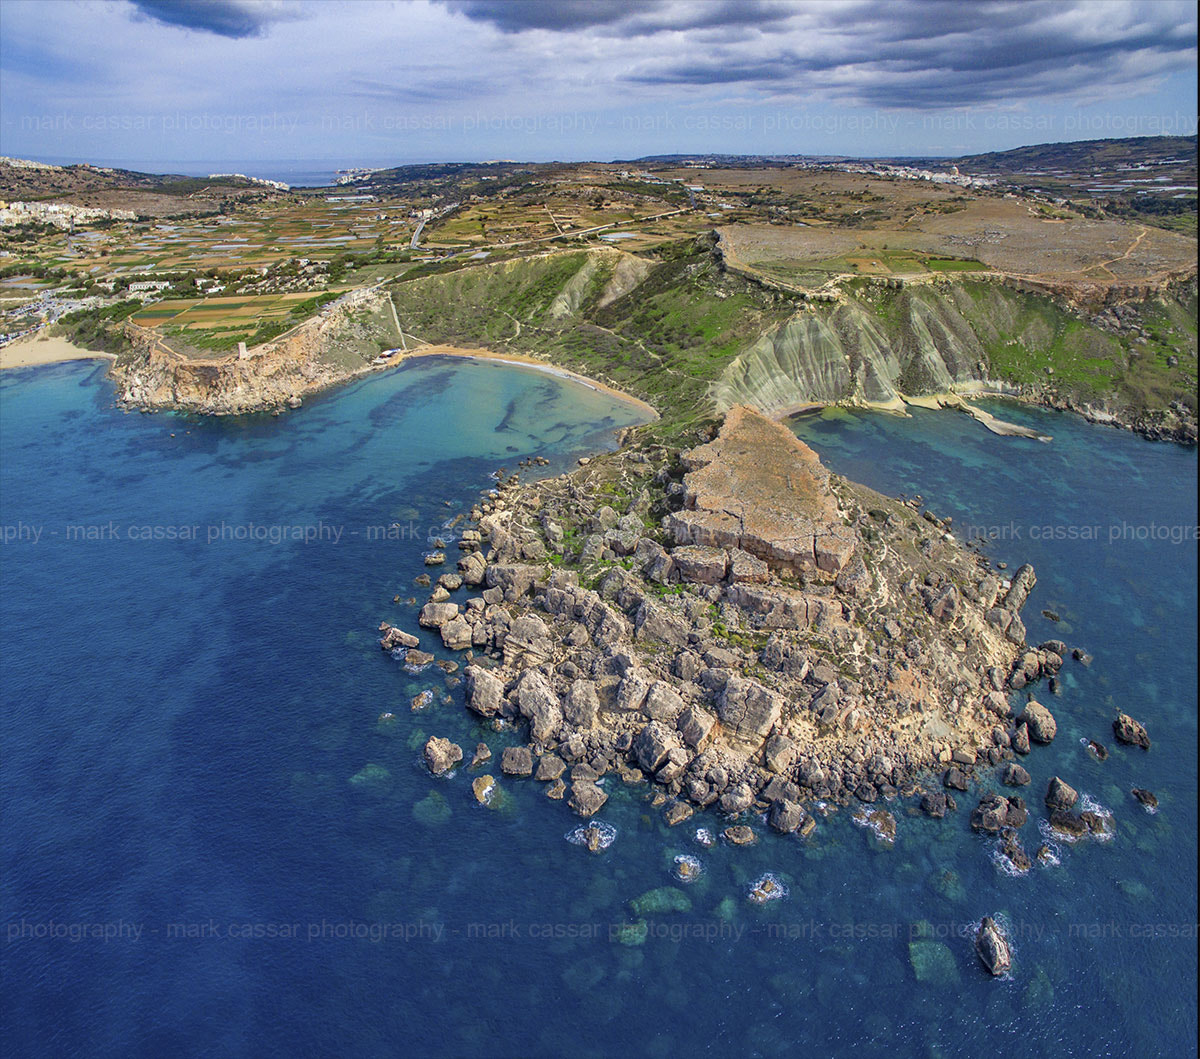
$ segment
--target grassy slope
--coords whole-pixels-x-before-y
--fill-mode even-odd
[[[988,356],[991,377],[1018,384],[1043,385],[1052,380],[1059,390],[1084,400],[1107,398],[1128,409],[1160,408],[1179,398],[1195,409],[1196,365],[1196,306],[1194,292],[1179,299],[1154,299],[1138,307],[1147,336],[1144,342],[1103,331],[1044,297],[1016,292],[985,283],[963,283],[955,292],[955,300],[984,343]],[[1179,361],[1174,367],[1167,362],[1172,355]]]
[[[801,304],[722,272],[700,247],[679,245],[630,293],[601,309],[596,304],[611,274],[611,259],[600,256],[589,267],[588,251],[561,252],[398,281],[390,287],[404,326],[426,340],[536,354],[649,400],[665,417],[657,429],[665,435],[683,432],[712,417],[707,389],[735,357],[798,310]],[[987,376],[1019,385],[1054,388],[1065,397],[1131,410],[1160,409],[1179,399],[1194,409],[1196,328],[1194,293],[1179,299],[1154,300],[1138,307],[1144,339],[1108,333],[1048,298],[965,278],[947,288],[917,287],[896,291],[854,283],[848,293],[868,308],[902,358],[916,346],[916,328],[935,326],[939,348],[985,362]],[[919,372],[900,381],[914,394],[929,391]],[[553,308],[563,291],[574,291],[571,312],[557,314]],[[836,308],[821,306],[806,311],[833,314]]]
[[[550,313],[556,298],[587,263],[587,251],[538,256],[489,267],[466,268],[449,274],[401,281],[391,288],[403,325],[425,340],[482,346],[496,350],[533,353],[646,399],[664,414],[664,430],[681,430],[712,417],[706,397],[708,385],[743,347],[790,312],[790,307],[778,307],[774,297],[740,281],[723,280],[706,254],[688,253],[658,264],[638,288],[601,309],[596,304],[611,275],[612,262],[605,255],[577,299],[578,309],[562,317]]]

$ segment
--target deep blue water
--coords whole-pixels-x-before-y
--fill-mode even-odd
[[[1066,1056],[1189,1055],[1196,1030],[1196,547],[1107,537],[1109,525],[1194,525],[1196,453],[1034,411],[1006,409],[1007,417],[1052,422],[1052,445],[996,438],[955,414],[822,418],[797,425],[832,467],[888,491],[919,491],[938,513],[983,526],[1101,525],[1102,542],[1034,541],[1012,529],[988,549],[997,560],[1035,562],[1040,580],[1026,613],[1033,639],[1056,634],[1095,653],[1092,667],[1067,666],[1056,744],[1029,757],[1032,803],[1055,771],[1114,813],[1116,839],[1061,848],[1061,865],[1015,879],[1000,872],[962,813],[938,824],[896,805],[898,842],[886,849],[838,813],[807,840],[767,835],[752,849],[697,846],[694,822],[669,831],[636,791],[616,787],[602,815],[619,833],[600,856],[564,840],[578,821],[531,781],[504,781],[503,809],[475,806],[467,770],[436,781],[421,766],[419,748],[430,733],[499,748],[514,736],[474,726],[458,694],[414,714],[408,701],[425,688],[443,689],[440,670],[408,676],[375,645],[378,621],[410,619],[429,534],[467,506],[498,466],[541,452],[560,470],[607,442],[632,413],[592,390],[530,371],[483,363],[426,361],[354,384],[284,417],[210,422],[119,413],[100,369],[80,364],[5,373],[0,380],[0,519],[11,537],[0,551],[3,833],[0,934],[5,1054],[37,1056],[285,1055],[290,1056],[643,1055]],[[705,874],[683,889],[691,910],[651,915],[645,943],[627,947],[612,937],[638,894],[668,885],[674,854],[699,855]],[[1012,978],[990,980],[960,930],[989,912],[1006,917],[1017,947]],[[1117,704],[1144,720],[1156,742],[1148,755],[1113,746],[1109,721]],[[787,884],[787,898],[758,908],[746,892],[765,869]],[[913,923],[924,920],[945,949],[908,948]],[[1162,809],[1151,817],[1128,796],[1132,784],[1155,789]],[[1109,743],[1112,754],[1100,765],[1079,744],[1086,735]],[[370,539],[370,527],[404,526],[400,540]],[[1056,626],[1035,616],[1052,605],[1064,619]],[[938,972],[918,982],[913,961]]]

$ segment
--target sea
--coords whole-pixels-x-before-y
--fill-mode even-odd
[[[776,836],[754,817],[755,846],[709,843],[725,822],[702,812],[672,830],[638,789],[607,778],[603,850],[580,844],[579,820],[533,779],[510,780],[491,764],[432,778],[420,750],[431,734],[499,752],[519,735],[477,724],[439,667],[413,673],[377,645],[381,620],[414,628],[425,556],[441,541],[453,562],[462,512],[526,457],[544,456],[540,474],[562,474],[642,414],[614,397],[567,379],[496,362],[424,359],[352,383],[284,415],[217,419],[121,412],[101,365],[71,362],[0,375],[0,797],[0,1029],[7,1056],[742,1057],[1192,1056],[1196,1033],[1196,451],[1011,404],[989,410],[1053,436],[1052,443],[995,436],[956,412],[828,413],[791,424],[833,469],[890,494],[915,495],[997,564],[1034,563],[1039,579],[1024,613],[1031,641],[1057,637],[1093,656],[1064,664],[1061,693],[1031,689],[1058,717],[1058,738],[1029,755],[1027,851],[1048,841],[1052,857],[1021,877],[1003,870],[992,840],[970,832],[968,811],[999,779],[984,769],[945,821],[929,820],[898,799],[894,843],[857,823],[846,809],[820,816],[810,837]],[[1056,773],[1113,822],[1112,839],[1068,844],[1045,833],[1041,795]],[[1013,946],[1012,972],[993,979],[972,952],[974,926],[990,914],[1006,928]],[[1154,742],[1150,751],[1116,745],[1110,723],[1119,709],[1144,722]],[[500,789],[488,808],[472,798],[471,779],[488,771]],[[1155,814],[1131,798],[1134,785],[1157,793]],[[1090,738],[1109,747],[1101,762],[1084,745]]]
[[[161,159],[101,159],[87,159],[91,164],[102,167],[118,168],[140,173],[169,174],[197,177],[233,173],[264,179],[281,181],[293,187],[327,187],[335,184],[338,171],[347,168],[386,168],[408,164],[405,160],[381,159],[349,163],[339,160],[299,159],[249,160],[238,161],[191,159],[183,160]],[[80,158],[61,156],[40,156],[38,160],[52,164],[65,166],[80,163]]]

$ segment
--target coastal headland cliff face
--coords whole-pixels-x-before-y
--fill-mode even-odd
[[[111,368],[120,403],[149,410],[176,410],[204,414],[223,415],[267,411],[299,406],[305,396],[372,369],[380,351],[401,342],[387,295],[371,288],[347,295],[308,320],[275,339],[247,350],[216,357],[188,356],[170,347],[154,330],[124,324],[128,346]]]
[[[1076,411],[1098,421],[1117,421],[1148,434],[1195,440],[1195,410],[1170,381],[1171,371],[1182,359],[1195,363],[1195,334],[1187,328],[1196,303],[1195,279],[1170,285],[1137,301],[1113,303],[1085,316],[1040,294],[1018,291],[996,281],[947,282],[896,287],[864,283],[854,294],[797,314],[765,334],[732,361],[709,391],[718,410],[745,402],[775,415],[813,404],[877,404],[899,406],[908,398],[948,394],[1009,396]],[[1152,335],[1172,327],[1183,339],[1174,354],[1151,349]]]
[[[497,766],[506,776],[533,776],[582,816],[593,816],[609,798],[599,779],[610,772],[629,785],[648,784],[647,796],[673,826],[710,805],[731,818],[751,809],[765,811],[777,831],[810,830],[814,803],[853,802],[881,835],[894,834],[894,820],[880,799],[920,794],[925,811],[938,817],[953,809],[971,768],[1009,762],[1012,783],[1029,782],[1015,758],[1054,736],[1050,713],[1033,701],[1013,711],[1007,692],[1064,665],[1065,644],[1027,645],[1019,613],[1035,577],[1027,566],[1006,583],[956,541],[941,521],[828,473],[808,446],[752,409],[736,407],[711,440],[681,454],[659,447],[630,445],[590,461],[571,474],[522,486],[511,478],[472,511],[456,570],[442,574],[411,628],[381,624],[381,646],[413,672],[432,664],[421,637],[464,653],[467,707],[496,728],[519,727],[529,745],[506,748]],[[425,751],[435,773],[465,759],[463,749],[435,736]],[[982,830],[996,833],[1017,825],[1025,804],[1015,794]],[[487,804],[497,779],[480,775],[475,792]],[[1024,857],[1016,837],[1006,835],[1013,857]]]
[[[740,267],[731,268],[716,236],[682,246],[658,261],[607,248],[546,252],[482,264],[451,260],[425,274],[363,291],[244,359],[175,357],[151,331],[134,337],[134,349],[115,366],[123,400],[132,405],[223,412],[273,408],[366,368],[382,348],[399,344],[402,325],[410,346],[441,343],[521,354],[572,369],[673,412],[673,420],[699,425],[740,403],[776,416],[812,404],[885,404],[900,409],[906,399],[943,394],[1002,394],[1080,412],[1095,420],[1130,426],[1150,436],[1195,440],[1196,274],[1129,291],[1130,301],[1112,284],[1099,302],[1076,303],[1003,276],[934,278],[917,282],[861,276],[820,292],[797,292]]]

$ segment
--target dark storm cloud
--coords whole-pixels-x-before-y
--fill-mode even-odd
[[[234,39],[259,36],[266,32],[267,26],[283,17],[280,7],[237,0],[129,0],[142,16],[162,24],[195,30]]]
[[[788,18],[792,13],[788,4],[769,0],[689,0],[683,3],[673,3],[668,0],[439,0],[449,8],[475,21],[488,22],[505,32],[514,33],[532,29],[563,31],[604,27],[614,29],[618,36],[643,36],[667,30],[674,31],[719,27],[762,26]]]
[[[1131,84],[1195,64],[1195,12],[1173,3],[1082,4],[1029,0],[988,0],[970,5],[937,0],[867,0],[843,5],[786,5],[797,20],[787,33],[761,34],[744,46],[722,48],[666,61],[643,60],[623,76],[630,83],[653,85],[743,85],[772,93],[818,91],[830,98],[867,105],[914,109],[998,103],[1039,95],[1059,96],[1108,84]]]
[[[530,29],[569,30],[591,28],[620,21],[650,6],[643,0],[580,0],[553,3],[542,0],[445,0],[446,6],[475,21],[489,22],[505,32],[518,32]]]

